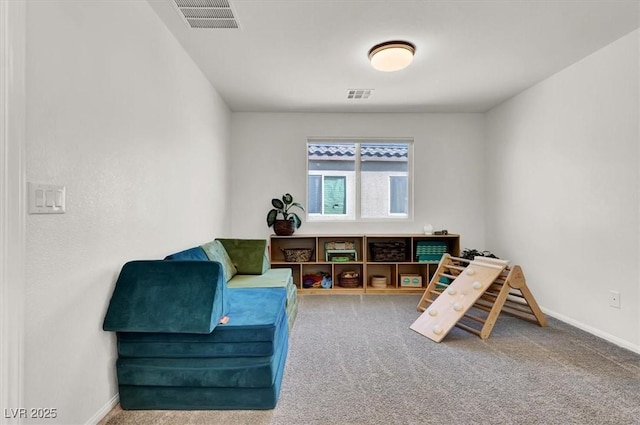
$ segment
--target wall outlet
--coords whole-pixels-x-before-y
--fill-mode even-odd
[[[620,308],[620,293],[617,291],[610,290],[612,291],[609,291],[609,305],[612,307],[616,308]]]

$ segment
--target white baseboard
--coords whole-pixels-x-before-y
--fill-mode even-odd
[[[640,346],[631,343],[627,341],[597,329],[553,311],[543,307],[540,308],[544,313],[557,319],[596,336],[621,347],[629,350],[638,354],[640,354]]]
[[[97,425],[101,420],[105,418],[110,411],[118,404],[119,400],[119,393],[116,393],[106,404],[87,421],[84,425]]]

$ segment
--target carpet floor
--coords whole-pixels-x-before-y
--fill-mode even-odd
[[[488,339],[484,341],[471,333],[454,328],[441,343],[435,343],[408,328],[419,315],[416,308],[420,295],[330,295],[326,296],[301,296],[297,320],[290,336],[290,348],[279,402],[275,409],[266,411],[124,411],[116,407],[100,425],[132,425],[157,424],[294,425],[491,424],[617,424],[640,424],[640,356],[551,318],[546,328],[502,314]]]

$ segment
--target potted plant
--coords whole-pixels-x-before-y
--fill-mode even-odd
[[[290,212],[291,208],[296,207],[303,211],[305,211],[303,206],[299,202],[294,202],[291,194],[287,193],[282,196],[282,199],[274,198],[272,199],[271,203],[273,207],[267,214],[267,221],[268,227],[273,227],[276,235],[283,236],[289,236],[293,234],[297,228],[301,227],[301,218],[294,212]]]

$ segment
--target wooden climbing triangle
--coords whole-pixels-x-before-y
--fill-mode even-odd
[[[509,267],[507,261],[477,256],[473,261],[444,254],[417,307],[423,313],[409,328],[437,342],[441,341],[454,326],[476,334],[482,339],[488,338],[501,312],[506,313],[537,324],[542,327],[547,326],[546,319],[527,285],[521,267],[517,265]]]

